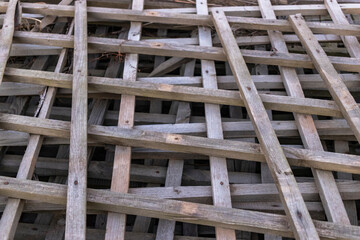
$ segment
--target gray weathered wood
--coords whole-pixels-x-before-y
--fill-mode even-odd
[[[239,87],[240,92],[244,99],[246,107],[255,129],[268,165],[274,179],[277,184],[283,205],[291,223],[294,234],[297,239],[319,239],[313,223],[299,190],[291,169],[283,152],[273,129],[262,102],[258,94],[255,86],[248,71],[247,67],[236,42],[229,24],[225,16],[224,12],[215,10],[212,15],[216,29],[228,58],[232,71]]]
[[[69,172],[68,177],[68,186],[65,235],[65,239],[80,239],[86,240],[86,199],[87,177],[87,119],[88,110],[87,83],[88,70],[87,31],[87,21],[86,0],[78,0],[75,2],[74,52],[73,86],[70,142]]]

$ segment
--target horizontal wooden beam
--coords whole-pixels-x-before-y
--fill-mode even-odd
[[[129,94],[146,97],[173,100],[208,103],[239,106],[244,106],[244,103],[238,92],[225,90],[211,89],[205,89],[196,87],[178,86],[162,84],[126,81],[121,81],[111,78],[88,77],[89,90],[119,94]],[[342,117],[341,111],[333,101],[305,98],[297,98],[285,96],[272,95],[264,94],[260,94],[262,100],[266,108],[281,111],[295,112],[308,114],[329,116],[338,117]],[[19,69],[8,68],[5,73],[5,80],[17,82],[38,84],[48,86],[62,88],[71,88],[71,79],[72,75]]]
[[[213,226],[218,226],[232,229],[263,233],[270,233],[287,237],[294,237],[289,227],[287,218],[281,215],[264,213],[237,209],[226,208],[186,202],[146,197],[131,194],[117,193],[106,190],[102,190],[88,189],[87,194],[88,207],[92,209],[136,215],[140,212],[144,216],[192,223]],[[44,202],[59,204],[66,204],[66,186],[58,184],[38,182],[27,180],[19,180],[7,177],[0,177],[0,194],[5,196],[25,199],[28,200],[36,200],[40,199]],[[343,225],[320,221],[314,221],[319,236],[323,239],[357,239],[360,234],[360,227]]]
[[[137,130],[138,129],[124,129],[124,128],[90,125],[88,129],[89,141],[99,141],[107,144],[149,148],[207,155],[253,161],[266,162],[258,144],[236,141],[216,139],[211,139],[200,137]],[[356,174],[360,174],[360,157],[355,155],[332,153],[333,152],[314,151],[289,147],[283,147],[285,155],[291,165],[317,168],[325,170],[347,172]],[[0,114],[0,128],[10,130],[20,131],[48,136],[63,138],[69,138],[70,123],[63,121],[44,119],[8,114]]]
[[[212,23],[210,16],[206,15],[171,13],[163,11],[149,10],[143,11],[124,9],[109,8],[91,7],[87,8],[89,18],[100,20],[133,21],[169,24],[177,24],[195,26],[201,25],[210,26]],[[266,30],[275,30],[292,32],[293,30],[287,20],[270,20],[254,18],[233,16],[229,16],[228,20],[230,24],[236,24],[245,29]],[[47,4],[35,4],[27,3],[22,5],[23,11],[27,13],[50,15],[55,15],[63,17],[74,17],[74,6],[63,6]],[[360,26],[354,25],[349,25],[351,26],[329,23],[324,23],[310,22],[309,26],[314,33],[336,34],[343,35],[360,35]],[[0,4],[0,10],[4,9],[6,4]]]
[[[222,48],[216,47],[208,47],[188,45],[173,44],[160,42],[136,41],[108,38],[88,37],[89,48],[89,52],[98,52],[96,53],[109,52],[134,53],[140,54],[162,56],[169,56],[209,60],[226,61],[226,57]],[[302,54],[294,54],[274,53],[270,51],[249,50],[243,49],[241,52],[246,62],[249,63],[276,65],[290,67],[315,68],[309,56]],[[73,48],[73,37],[60,34],[55,34],[28,32],[22,32],[18,31],[14,33],[14,41],[21,43],[45,45],[69,48]],[[334,67],[338,70],[354,72],[358,72],[360,64],[360,59],[343,57],[329,57]]]

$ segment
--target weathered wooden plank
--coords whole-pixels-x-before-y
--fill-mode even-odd
[[[341,110],[344,116],[358,141],[360,141],[360,109],[356,102],[334,67],[330,61],[326,54],[318,42],[314,37],[312,32],[307,26],[301,15],[291,15],[289,19],[306,50],[313,60],[315,66],[317,70],[320,74],[327,86],[331,95]]]
[[[24,155],[17,174],[17,178],[24,179],[28,179],[33,176],[33,174],[38,155],[43,141],[43,136],[39,135],[31,135]],[[22,200],[18,199],[9,199],[6,207],[5,212],[0,223],[0,230],[4,239],[13,239],[17,226],[17,224],[20,218],[24,204]],[[55,100],[56,92],[56,88],[48,88],[43,104],[39,113],[39,118],[47,118],[49,117],[53,102]],[[67,52],[65,48],[61,53],[59,57],[58,62],[56,66],[55,72],[60,73],[66,60]],[[47,57],[37,58],[42,64],[35,64],[32,66],[42,66],[40,70],[46,66],[46,62],[49,61]],[[72,34],[71,26],[68,34]]]
[[[131,152],[131,148],[118,145],[115,149],[115,153],[112,179],[111,186],[111,191],[126,193],[128,191],[130,180]],[[126,215],[110,212],[108,213],[105,238],[107,240],[119,239],[119,240],[124,238],[126,225]],[[118,123],[118,127],[127,128],[132,128],[134,124],[135,96],[131,95],[123,95],[121,96],[120,109]],[[126,81],[136,81],[138,65],[138,54],[127,54],[125,58],[123,78]],[[137,41],[141,39],[142,22],[131,22],[127,40]],[[138,11],[142,11],[144,7],[144,0],[137,0],[132,2],[132,9]]]
[[[10,54],[14,31],[15,29],[15,25],[19,24],[19,17],[21,20],[21,9],[18,3],[18,0],[9,0],[4,21],[0,34],[0,84],[1,84],[8,59]]]
[[[322,200],[327,217],[331,221],[346,224],[350,224],[346,211],[339,192],[335,183],[335,180],[332,173],[318,170],[316,169],[311,169],[316,182],[320,190]],[[299,129],[300,135],[304,145],[306,148],[320,151],[324,151],[313,120],[311,115],[294,114],[294,116]],[[284,83],[287,91],[290,96],[303,98],[305,97],[303,92],[295,69],[285,68],[281,67],[280,72],[284,80]],[[271,40],[273,48],[276,48],[279,52],[288,53],[287,47],[281,33],[272,31],[268,31],[268,34]],[[270,20],[277,19],[272,9],[271,1],[267,0],[259,0],[259,6],[262,12],[263,17]]]
[[[212,25],[211,18],[207,15],[202,16],[191,14],[172,13],[170,12],[153,10],[141,11],[134,9],[130,10],[124,9],[92,7],[88,7],[88,12],[89,18],[94,18],[98,20],[137,21],[142,22],[147,22],[169,24],[177,24],[194,26],[203,25],[208,26]],[[290,24],[285,20],[275,20],[269,21],[262,19],[245,17],[229,16],[228,19],[229,23],[240,25],[240,28],[262,30],[269,30],[292,31]],[[311,23],[310,21],[309,26],[316,33],[328,33],[346,35],[359,35],[360,26],[345,26],[329,23]],[[44,14],[49,14],[49,13],[60,16],[69,17],[74,17],[74,7],[69,6],[47,5],[39,6],[39,4],[33,6],[32,10],[27,8],[28,4],[23,4],[24,12]]]
[[[210,164],[211,182],[214,206],[218,206],[230,208],[232,207],[229,184],[229,180],[227,168],[226,158],[222,158],[211,156],[209,158]],[[221,118],[220,106],[212,104],[205,104],[205,116],[208,138],[220,139],[224,139]],[[203,80],[203,87],[206,89],[217,89],[217,80],[216,75],[215,62],[213,61],[201,60],[201,73]],[[200,46],[212,47],[212,43],[211,28],[201,26],[198,28],[199,40]],[[223,228],[216,228],[216,235],[217,239],[224,239],[235,240],[236,238],[235,231]],[[197,15],[201,16],[209,16],[208,11],[207,0],[196,0]]]
[[[280,16],[289,15],[293,14],[300,13],[304,15],[327,15],[328,13],[324,4],[309,4],[305,5],[278,5],[274,6],[275,15]],[[46,4],[26,3],[22,3],[23,11],[26,13],[34,13],[46,15],[53,15],[67,17],[74,17],[74,7],[63,7],[59,8],[54,4]],[[222,10],[232,15],[235,15],[247,17],[257,17],[261,16],[260,10],[258,6],[228,6],[226,7],[215,7],[209,8],[210,11],[214,9]],[[159,8],[150,10],[148,11],[153,11],[174,13],[196,13],[196,7],[192,8],[188,6],[185,8]],[[349,14],[360,14],[360,4],[349,3],[345,3],[340,5],[344,13]],[[0,11],[5,12],[9,3],[3,2],[0,5]],[[146,3],[156,3],[151,1]],[[131,2],[127,2],[126,5],[127,5]],[[92,3],[92,0],[88,1]]]
[[[87,83],[88,70],[87,33],[87,21],[86,0],[79,0],[75,2],[75,16],[74,21],[75,25],[74,34],[74,51],[73,84],[72,105],[70,139],[70,152],[69,163],[68,186],[65,235],[65,239],[81,239],[85,240],[86,236],[86,199],[87,177],[87,117],[88,112]]]
[[[248,71],[245,61],[242,56],[232,32],[229,24],[223,12],[215,10],[212,15],[216,29],[225,51],[230,65],[241,94],[245,102],[246,108],[252,121],[266,159],[267,163],[278,188],[284,208],[291,223],[294,234],[297,239],[319,239],[313,223],[299,190],[291,169],[283,152],[273,129],[262,102],[258,94],[255,86]]]
[[[164,200],[156,198],[144,197],[137,195],[120,193],[104,190],[99,190],[89,189],[87,197],[89,208],[106,211],[115,211],[120,213],[133,214],[140,212],[144,216],[174,220],[192,223],[199,223],[203,225],[216,226],[240,230],[246,230],[254,232],[267,233],[272,233],[287,237],[294,237],[288,224],[288,220],[285,216],[251,211],[218,207],[207,205],[170,200]],[[0,177],[0,193],[5,196],[32,200],[42,199],[42,201],[58,204],[66,204],[66,186],[57,184],[22,180],[6,177]],[[359,239],[360,231],[360,227],[350,226],[320,221],[313,221],[316,225],[316,230],[323,239]]]
[[[55,16],[48,15],[44,17],[41,21],[39,28],[41,30],[45,28],[47,26],[51,24],[55,21],[56,17],[57,16]],[[61,0],[58,5],[70,5],[73,1],[74,0]]]
[[[261,152],[259,144],[249,143],[238,141],[211,139],[199,137],[139,130],[114,127],[109,127],[92,125],[88,127],[89,140],[114,145],[119,145],[167,150],[189,153],[193,153],[251,161],[265,162],[264,156]],[[325,170],[346,172],[356,174],[360,174],[360,163],[359,156],[354,155],[310,150],[287,147],[283,147],[284,151],[289,162],[295,166],[311,167]],[[69,138],[70,126],[68,122],[47,119],[43,119],[7,114],[0,114],[0,126],[4,129],[13,130],[48,136],[63,138]]]
[[[334,23],[339,24],[346,26],[350,25],[340,6],[336,0],[324,0],[324,4],[328,11]],[[345,45],[351,57],[358,58],[360,57],[360,46],[359,42],[357,38],[353,36],[341,36],[341,38]]]
[[[168,164],[165,183],[165,187],[177,187],[181,185],[183,173],[184,161],[183,159],[169,159]],[[160,240],[165,239],[173,239],[174,235],[176,222],[175,221],[171,221],[160,219],[158,225],[156,235],[156,239]],[[178,102],[177,105],[176,113],[176,124],[189,123],[191,111],[190,104],[185,102]],[[193,76],[195,68],[195,61],[190,62],[185,65],[184,74],[186,76]]]
[[[118,39],[108,38],[88,37],[89,50],[94,53],[109,52],[133,53],[160,56],[170,56],[188,58],[194,58],[208,60],[226,61],[226,57],[222,48],[216,47],[204,47],[189,45],[183,45],[159,42],[139,41],[124,40]],[[315,68],[309,56],[302,54],[284,54],[280,53],[274,54],[270,51],[260,51],[243,49],[241,51],[246,61],[249,63],[276,65],[291,67]],[[60,47],[73,48],[73,38],[65,35],[29,32],[16,31],[14,34],[14,41],[22,43],[33,44],[37,44]],[[339,57],[329,57],[338,70],[357,72],[360,65],[360,60],[355,58]]]
[[[120,81],[117,79],[94,77],[89,77],[88,80],[90,90],[102,91],[119,94],[132,94],[138,96],[174,100],[220,104],[238,106],[244,106],[244,102],[239,93],[235,91],[222,90],[216,89],[205,89],[196,87],[176,86],[164,84],[124,81]],[[300,98],[285,96],[260,94],[262,100],[267,109],[283,111],[309,114],[339,117],[343,116],[340,110],[337,106],[334,101],[305,98]],[[65,74],[57,74],[46,72],[40,72],[29,70],[11,69],[7,69],[5,73],[6,75],[5,81],[10,80],[16,82],[31,83],[54,87],[65,88],[71,88],[71,75]]]

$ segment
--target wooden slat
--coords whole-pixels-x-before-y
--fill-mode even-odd
[[[335,180],[331,172],[320,171],[316,169],[311,169],[316,182],[320,190],[322,200],[326,214],[329,220],[345,224],[350,224],[346,211],[339,192],[336,185]],[[300,134],[301,138],[305,147],[311,149],[319,151],[324,151],[313,120],[311,115],[294,114],[294,115]],[[305,97],[303,92],[295,69],[281,67],[280,72],[283,78],[286,89],[290,96],[303,98]],[[288,53],[287,47],[281,33],[272,31],[268,31],[268,34],[271,40],[273,48],[276,48],[279,52]],[[277,19],[272,9],[271,1],[267,0],[259,0],[259,6],[262,12],[264,18],[271,20],[272,19]]]
[[[17,174],[17,178],[22,179],[28,179],[32,177],[36,163],[43,140],[43,136],[39,135],[31,135],[25,152]],[[18,199],[9,199],[5,210],[4,214],[0,223],[0,230],[4,239],[13,239],[17,226],[17,224],[20,218],[24,204],[22,200]],[[56,88],[48,88],[45,99],[43,104],[39,113],[39,118],[48,118],[57,92]],[[59,73],[62,69],[66,60],[67,50],[63,49],[61,52],[55,69],[55,73]],[[42,62],[42,69],[47,65],[48,57],[43,57],[38,59]],[[72,31],[73,25],[69,29],[68,34],[72,36]],[[33,64],[37,66],[39,64]]]
[[[226,57],[222,48],[216,47],[206,47],[187,45],[183,45],[170,43],[166,44],[162,42],[136,41],[107,38],[89,37],[88,40],[90,51],[94,53],[111,52],[132,53],[160,56],[169,56],[210,60],[225,61]],[[274,54],[270,51],[260,51],[243,49],[241,51],[245,59],[249,63],[276,65],[292,67],[315,68],[309,56],[302,54],[282,54],[280,53]],[[14,41],[24,43],[73,48],[73,38],[65,35],[29,32],[16,31],[14,34]],[[330,56],[330,58],[336,69],[346,71],[357,72],[360,65],[360,60],[355,58],[339,57]]]
[[[130,180],[131,152],[131,147],[117,146],[116,145],[111,186],[111,191],[126,193],[128,191]],[[124,237],[126,225],[126,215],[109,212],[108,214],[107,221],[105,238],[106,240],[123,239]],[[118,127],[127,128],[132,128],[134,124],[135,96],[131,95],[123,95],[121,96],[120,109],[118,123]],[[125,58],[123,78],[126,81],[136,81],[138,65],[138,54],[127,54]],[[142,25],[141,22],[131,22],[128,36],[128,40],[136,41],[140,40],[141,36]],[[132,9],[138,11],[142,11],[144,7],[144,0],[137,0],[132,2]]]
[[[199,223],[203,225],[216,226],[240,230],[245,230],[262,233],[271,233],[280,235],[286,237],[292,237],[294,236],[289,226],[287,217],[281,215],[264,213],[237,209],[232,209],[208,205],[146,197],[138,195],[119,193],[106,190],[101,190],[89,189],[87,197],[89,208],[106,211],[115,211],[121,213],[134,214],[140,211],[143,216],[168,219],[192,223]],[[36,200],[41,199],[45,202],[60,204],[66,204],[66,186],[57,184],[15,179],[7,177],[0,177],[0,194],[6,196],[31,200]],[[324,239],[359,239],[360,231],[360,227],[350,226],[320,221],[314,221],[317,230],[320,236]]]
[[[343,24],[341,25],[346,26],[350,25],[340,6],[337,1],[338,0],[324,0],[324,3],[331,17],[336,24]],[[341,38],[345,45],[351,57],[358,58],[360,58],[360,46],[359,42],[357,38],[353,36],[341,36]]]
[[[10,0],[8,4],[7,9],[2,28],[0,34],[0,84],[1,84],[8,59],[10,54],[14,31],[15,29],[15,25],[19,23],[19,17],[21,20],[21,12],[20,8],[18,4],[18,0]]]
[[[318,42],[313,35],[311,31],[307,26],[301,15],[291,15],[289,19],[296,33],[300,39],[306,50],[312,59],[317,70],[320,74],[327,86],[331,95],[341,110],[343,114],[349,125],[353,131],[356,138],[360,143],[360,109],[353,97],[339,75],[322,48]]]
[[[87,83],[88,70],[87,31],[87,23],[86,0],[79,0],[75,2],[75,17],[74,21],[75,25],[74,34],[74,47],[73,82],[72,107],[71,119],[70,148],[67,201],[66,218],[65,239],[86,239],[86,199],[87,177],[87,118],[88,110]]]
[[[258,93],[249,73],[245,62],[242,56],[224,13],[216,10],[212,14],[215,26],[225,51],[233,73],[239,87],[240,92],[245,102],[246,108],[254,126],[268,165],[274,179],[277,185],[285,210],[293,228],[294,234],[297,239],[319,239],[313,223],[297,185],[295,178],[279,143]]]
[[[165,183],[165,187],[177,187],[181,185],[183,173],[184,161],[183,159],[175,159],[171,158],[173,159],[169,159],[168,164]],[[169,239],[173,239],[174,235],[176,222],[175,221],[171,221],[160,219],[158,225],[156,236],[156,240]],[[190,119],[191,110],[190,103],[182,102],[178,102],[177,105],[176,124],[185,123],[189,123]],[[195,60],[185,65],[184,74],[186,76],[193,76],[195,68]]]
[[[244,106],[244,101],[238,92],[225,90],[211,89],[205,89],[196,87],[178,86],[151,83],[124,81],[119,81],[117,79],[93,77],[89,77],[88,82],[91,90],[95,90],[118,94],[132,94],[138,96],[174,100],[209,103],[239,106]],[[305,98],[300,98],[285,96],[260,94],[262,101],[267,109],[290,112],[339,117],[343,116],[340,110],[337,106],[334,101]],[[18,82],[39,84],[49,86],[63,88],[71,88],[71,75],[65,74],[57,74],[46,72],[28,70],[12,69],[7,69],[5,73],[6,77],[11,76],[9,80]]]
[[[92,125],[88,127],[89,140],[108,144],[150,148],[157,149],[216,156],[250,161],[265,162],[265,158],[260,149],[259,144],[249,143],[238,141],[215,139],[211,139],[199,137],[139,130],[135,129],[130,129]],[[285,153],[290,164],[296,166],[311,167],[326,170],[346,172],[356,174],[360,174],[360,157],[355,155],[309,150],[290,147],[283,147]],[[2,129],[21,131],[29,133],[62,138],[69,138],[70,123],[63,121],[46,119],[42,119],[8,114],[0,114],[0,125]]]
[[[231,208],[232,206],[230,194],[229,181],[226,158],[222,158],[211,156],[209,158],[210,164],[211,180],[213,199],[213,204],[216,206],[226,207]],[[220,106],[212,104],[205,104],[205,116],[208,138],[222,139],[224,138],[223,133],[221,118]],[[216,75],[215,62],[213,61],[201,60],[201,73],[203,80],[203,87],[206,89],[217,89],[217,80]],[[200,26],[198,29],[200,46],[212,47],[212,42],[211,29],[208,27],[204,27]],[[230,229],[216,228],[216,235],[217,239],[224,239],[235,240],[236,238],[235,231]],[[197,14],[200,16],[208,16],[207,0],[197,0],[196,2]]]
[[[94,7],[88,7],[89,18],[94,18],[98,20],[137,21],[168,24],[177,24],[194,26],[203,25],[212,25],[211,18],[205,15],[204,16],[192,14],[187,14],[175,13],[164,10],[163,11],[155,10],[148,10],[143,12],[138,9],[127,9],[106,8]],[[228,17],[229,23],[238,24],[243,28],[247,29],[268,30],[293,31],[290,25],[286,20],[276,20],[268,21],[263,19],[244,17],[230,16]],[[24,12],[27,12],[43,14],[50,14],[66,17],[74,17],[74,7],[70,6],[47,5],[33,4],[23,4]],[[310,21],[309,26],[315,33],[330,33],[334,34],[339,33],[343,35],[359,35],[360,26],[346,26],[328,23],[311,23]]]
[[[300,13],[304,15],[327,15],[328,13],[324,4],[309,4],[307,5],[275,5],[274,10],[277,16],[291,15],[292,14]],[[54,4],[45,4],[27,3],[23,3],[22,5],[24,13],[36,13],[46,15],[50,13],[53,15],[56,15],[66,17],[74,17],[74,7],[71,6],[59,8]],[[208,10],[222,10],[230,14],[247,17],[257,17],[261,16],[260,10],[258,6],[227,6],[223,7],[213,7]],[[161,8],[148,10],[150,11],[154,11],[174,13],[196,13],[196,7],[192,8],[188,6],[185,8]],[[356,4],[352,3],[348,4],[341,4],[342,11],[347,14],[360,14],[360,4]],[[8,5],[8,3],[4,2],[0,4],[0,11],[5,12]],[[156,3],[152,1],[150,1],[145,3]],[[128,4],[129,2],[125,3]]]

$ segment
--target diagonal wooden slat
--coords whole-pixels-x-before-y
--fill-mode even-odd
[[[317,70],[326,84],[329,91],[331,95],[339,107],[349,125],[353,131],[356,138],[360,143],[360,109],[358,105],[351,94],[326,54],[316,39],[311,31],[307,26],[303,18],[300,14],[288,16],[291,23],[296,33],[300,39],[306,50],[312,59]]]
[[[313,175],[321,194],[320,194],[327,216],[330,221],[339,222],[345,224],[350,224],[346,211],[339,192],[337,188],[333,174],[330,172],[321,171],[316,169],[312,169]],[[301,138],[305,147],[311,149],[319,151],[324,151],[313,120],[311,115],[294,114],[294,115],[300,134]],[[285,87],[289,96],[303,98],[305,97],[303,92],[295,69],[280,67],[280,73],[283,78]],[[273,47],[279,51],[285,53],[289,53],[285,42],[280,32],[268,31],[269,36]],[[276,19],[270,0],[259,0],[259,4],[263,17],[267,19]]]
[[[319,239],[313,223],[304,201],[299,190],[291,169],[283,152],[279,143],[258,93],[242,56],[224,12],[215,10],[212,14],[216,29],[225,51],[230,65],[241,94],[245,102],[245,106],[252,121],[266,159],[267,163],[278,188],[284,208],[290,221],[294,234],[297,239]]]
[[[1,236],[5,239],[13,239],[17,226],[24,204],[22,200],[18,199],[9,199],[6,207],[4,211],[4,214],[0,223],[0,231],[2,232]],[[36,163],[43,140],[43,136],[39,135],[31,135],[25,152],[17,174],[17,178],[24,179],[28,179],[32,177]],[[48,118],[56,95],[57,89],[52,87],[47,90],[46,97],[39,113],[39,118]],[[60,54],[56,67],[55,72],[57,73],[61,72],[65,62],[67,54],[67,49],[63,49]],[[37,60],[43,62],[42,66],[43,68],[47,65],[48,57],[42,57]],[[72,24],[68,31],[68,35],[72,35],[73,26]],[[38,66],[37,62],[33,65]],[[61,32],[64,28],[60,28]]]

